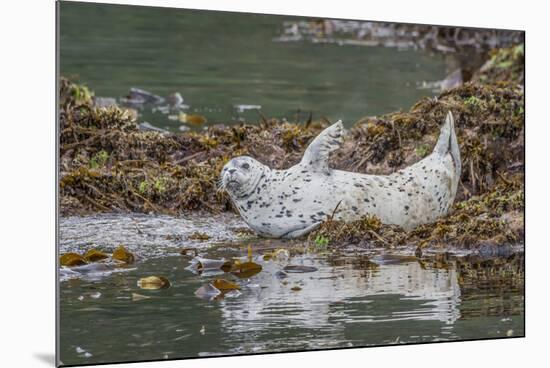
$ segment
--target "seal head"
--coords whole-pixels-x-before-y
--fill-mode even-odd
[[[242,199],[248,197],[256,188],[259,183],[262,176],[267,167],[256,160],[248,156],[240,156],[229,161],[222,169],[219,189],[227,191],[230,196],[235,199]]]

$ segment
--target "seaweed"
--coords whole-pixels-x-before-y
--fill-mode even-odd
[[[308,242],[315,243],[315,239],[320,237],[328,239],[329,243],[337,247],[349,244],[362,245],[366,247],[375,246],[389,248],[400,246],[416,247],[420,253],[423,248],[447,248],[451,246],[459,248],[470,248],[482,246],[497,246],[522,243],[524,236],[524,220],[523,216],[524,206],[523,174],[517,174],[512,177],[500,177],[492,190],[481,195],[472,197],[465,201],[456,202],[449,215],[439,219],[433,223],[422,225],[408,232],[397,226],[382,224],[380,220],[373,216],[365,216],[360,220],[348,223],[330,220],[325,221],[320,228],[311,233],[308,237]]]
[[[524,42],[510,47],[490,50],[489,58],[485,63],[473,77],[473,80],[485,83],[491,82],[492,83],[503,81],[512,82],[520,85],[524,83],[525,51]]]
[[[348,225],[329,220],[308,237],[318,248],[335,247],[348,243],[389,247],[409,244],[421,249],[427,246],[436,247],[444,243],[464,247],[486,244],[519,242],[523,239],[524,161],[524,91],[522,86],[523,48],[519,46],[493,51],[488,62],[492,66],[481,68],[471,81],[442,93],[438,97],[421,99],[410,110],[359,119],[347,132],[344,145],[331,156],[331,168],[374,174],[390,174],[419,160],[431,152],[439,133],[439,127],[448,111],[453,111],[462,160],[462,178],[453,208],[449,215],[432,224],[421,226],[408,233],[397,227],[383,224],[372,216]],[[62,215],[102,212],[139,212],[177,215],[193,211],[216,212],[233,210],[227,195],[216,190],[220,171],[226,162],[239,155],[250,155],[272,168],[283,169],[298,163],[310,140],[331,123],[325,119],[296,123],[263,117],[256,125],[241,124],[230,126],[220,124],[207,127],[201,131],[165,134],[139,130],[136,111],[116,106],[103,107],[96,105],[93,92],[86,87],[62,78],[60,84],[59,122],[60,126],[60,207]]]

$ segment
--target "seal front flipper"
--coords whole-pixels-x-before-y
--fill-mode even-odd
[[[314,230],[319,227],[322,223],[323,222],[318,222],[303,228],[291,231],[281,236],[281,238],[286,239],[293,239],[298,238]]]
[[[330,152],[340,148],[343,142],[343,128],[342,121],[340,120],[322,131],[310,144],[306,150],[300,164],[304,166],[309,166],[313,170],[324,172],[328,172],[329,170],[328,161]]]

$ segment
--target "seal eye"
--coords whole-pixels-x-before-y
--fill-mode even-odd
[[[245,163],[240,166],[244,169],[249,169],[250,165],[247,163]]]

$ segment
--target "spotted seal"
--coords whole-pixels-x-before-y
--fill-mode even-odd
[[[320,133],[307,148],[300,163],[286,170],[274,170],[250,157],[242,156],[234,158],[225,165],[221,172],[220,189],[226,190],[245,222],[260,236],[276,238],[295,238],[308,233],[317,227],[330,216],[342,221],[352,221],[368,214],[377,216],[383,223],[398,225],[408,230],[421,224],[428,223],[447,213],[454,200],[461,172],[460,152],[455,133],[453,115],[449,112],[441,128],[438,140],[432,153],[417,163],[389,175],[371,175],[331,169],[329,165],[329,153],[342,146],[344,130],[340,120]]]

